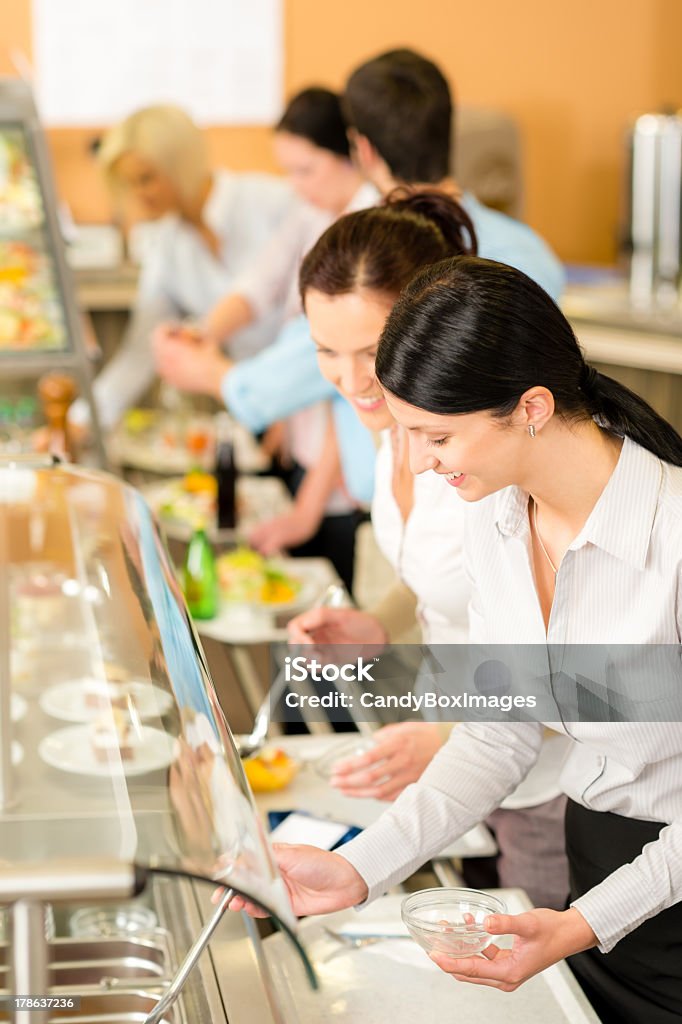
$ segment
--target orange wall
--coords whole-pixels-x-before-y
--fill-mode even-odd
[[[460,102],[494,106],[515,116],[522,130],[526,172],[526,219],[549,239],[564,259],[603,262],[613,261],[621,197],[624,131],[632,115],[672,102],[682,107],[682,61],[679,56],[679,41],[682,37],[682,4],[677,0],[492,0],[482,5],[456,0],[334,0],[285,0],[286,91],[290,92],[313,81],[340,87],[348,70],[370,55],[393,46],[409,45],[436,59],[456,85]],[[104,219],[108,210],[107,197],[84,147],[92,132],[63,129],[49,133],[61,194],[70,202],[77,220]],[[211,128],[210,147],[215,160],[237,168],[273,169],[266,128]],[[0,73],[12,73],[6,52],[14,45],[30,54],[30,0],[15,0],[0,5]]]

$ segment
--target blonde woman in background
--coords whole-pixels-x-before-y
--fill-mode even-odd
[[[95,380],[94,393],[102,428],[110,429],[129,406],[136,402],[153,381],[155,373],[150,338],[153,328],[162,321],[203,317],[251,263],[294,203],[289,185],[271,175],[233,172],[210,167],[204,135],[183,110],[169,104],[142,108],[108,131],[97,155],[114,195],[121,202],[132,202],[146,220],[156,222],[145,255],[131,321],[118,352]],[[236,334],[232,346],[233,359],[254,354],[273,340],[280,323],[280,309],[276,309]],[[86,425],[88,413],[84,403],[78,402],[70,412],[73,425]]]

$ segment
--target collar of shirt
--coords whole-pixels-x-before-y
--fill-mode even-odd
[[[568,550],[576,550],[590,543],[638,569],[644,568],[663,477],[661,460],[626,437],[615,469],[581,531],[571,544]],[[529,532],[528,515],[529,494],[516,487],[510,487],[501,492],[498,498],[496,514],[496,527],[503,536],[526,538]]]
[[[349,202],[344,212],[346,214],[363,210],[377,205],[381,199],[381,195],[374,185],[367,181],[362,183]]]

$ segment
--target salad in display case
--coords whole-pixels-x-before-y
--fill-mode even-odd
[[[29,158],[27,135],[22,126],[3,124],[0,128],[0,350],[50,349],[63,350],[69,344],[47,233],[43,202],[33,162]]]
[[[69,983],[91,1010],[73,1019],[146,1020],[146,1015],[126,1017],[121,1007],[135,1008],[139,982],[116,973],[116,963],[130,962],[131,940],[148,971],[147,981],[165,1015],[148,1019],[181,1020],[183,1011],[163,1002],[178,993],[167,967],[169,942],[159,942],[156,927],[165,902],[173,904],[166,879],[209,881],[228,890],[218,910],[225,908],[230,893],[241,892],[270,911],[293,940],[294,918],[227,724],[216,698],[206,663],[152,515],[140,494],[110,475],[32,459],[0,462],[0,851],[0,905],[39,907],[54,903],[53,920],[64,902],[86,904],[69,915],[73,936],[47,940],[47,986],[58,993]],[[117,977],[114,1016],[100,1016],[101,978],[88,959],[98,952],[107,976]],[[8,960],[15,958],[15,982],[33,969],[21,960],[21,949],[0,942],[0,990],[9,988]],[[70,977],[63,964],[80,959],[84,965]],[[190,920],[177,906],[165,917]],[[83,939],[92,933],[100,937],[87,950]],[[168,926],[170,945],[178,945],[178,935]],[[35,944],[43,928],[42,916],[32,937]],[[204,939],[216,925],[210,920],[204,924]],[[128,900],[142,890],[142,904]],[[30,965],[40,959],[31,947]],[[193,1019],[218,1019],[198,1013]]]
[[[19,407],[22,398],[34,396],[37,378],[50,371],[68,373],[89,405],[93,424],[93,442],[101,461],[104,457],[90,385],[90,373],[83,340],[81,318],[75,302],[73,285],[64,254],[64,245],[57,217],[57,202],[46,144],[29,86],[21,80],[0,78],[0,381],[0,399],[4,409]],[[0,451],[12,451],[31,447],[31,435],[38,422],[22,423],[18,416],[0,424]]]

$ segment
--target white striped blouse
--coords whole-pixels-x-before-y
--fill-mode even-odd
[[[655,644],[679,646],[682,635],[682,470],[665,463],[626,438],[613,474],[583,528],[568,549],[559,568],[549,627],[545,628],[533,578],[527,494],[512,487],[468,507],[467,555],[474,586],[471,614],[471,642],[491,644]],[[665,823],[658,840],[573,903],[596,933],[602,953],[610,950],[624,935],[682,898],[682,722],[544,723],[569,734],[575,742],[561,778],[562,789],[574,800],[593,810]],[[380,819],[341,851],[367,881],[370,900],[404,878],[455,838],[491,812],[520,782],[537,758],[543,732],[539,723],[477,724],[460,725],[416,784],[408,787]],[[682,686],[677,658],[677,685]]]

